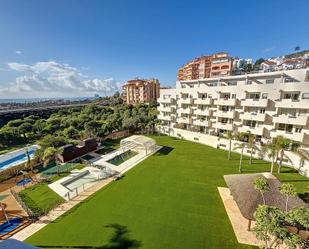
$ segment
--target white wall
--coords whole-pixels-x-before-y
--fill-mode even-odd
[[[181,129],[165,127],[157,128],[157,131],[175,137],[180,138],[194,142],[196,142],[210,146],[215,148],[219,147],[220,149],[229,150],[229,140],[224,138],[196,132],[193,132]],[[284,163],[284,165],[297,169],[299,173],[309,178],[309,163],[307,160],[301,169],[299,169],[300,161],[299,156],[289,151],[286,151],[286,155],[291,159],[292,163]],[[256,152],[253,156],[256,158],[262,158],[260,153]],[[245,148],[244,154],[248,156],[250,155],[250,150]],[[239,143],[239,141],[232,140],[232,149],[234,148],[236,143]],[[265,155],[262,160],[270,161],[272,160]],[[235,152],[240,153],[240,150],[232,151]]]

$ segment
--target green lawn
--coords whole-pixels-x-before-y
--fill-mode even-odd
[[[23,190],[19,193],[19,195],[28,207],[32,210],[35,215],[41,215],[47,212],[61,203],[65,200],[47,186],[49,184],[69,174],[65,173],[60,176],[55,176],[51,178],[48,182],[40,183],[29,187]]]
[[[187,249],[208,248],[254,248],[250,246],[238,244],[216,186],[226,186],[222,175],[237,173],[239,155],[233,154],[233,160],[227,161],[227,151],[215,149],[203,145],[164,136],[155,138],[159,144],[165,146],[160,152],[145,160],[131,170],[121,179],[112,183],[95,194],[68,213],[29,238],[26,242],[45,248],[83,248],[112,249],[137,248],[164,249],[183,248]],[[293,183],[300,192],[304,192],[309,183],[308,179],[300,176],[285,167],[280,178]],[[270,164],[260,161],[255,161],[253,166],[244,165],[244,172],[261,172],[270,169]]]

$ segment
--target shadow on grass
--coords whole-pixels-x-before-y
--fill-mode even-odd
[[[68,248],[91,249],[135,249],[140,248],[142,244],[140,241],[133,239],[129,238],[129,235],[130,231],[126,228],[128,227],[118,224],[109,224],[104,227],[114,229],[114,233],[110,240],[106,245],[98,246],[66,245],[36,245],[36,246],[44,248],[65,248],[70,249]]]
[[[305,192],[307,193],[302,193],[298,194],[298,195],[304,202],[309,204],[309,192]]]
[[[164,146],[155,154],[158,156],[168,155],[174,148],[166,146]]]

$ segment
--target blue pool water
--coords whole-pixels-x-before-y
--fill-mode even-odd
[[[25,162],[27,161],[27,156],[25,152],[23,152],[19,154],[11,157],[6,160],[2,162],[0,162],[0,170],[8,168]],[[29,150],[29,154],[30,158],[33,158],[36,150],[36,148],[32,148],[30,149]]]
[[[8,233],[12,231],[22,224],[22,218],[18,217],[14,217],[16,218],[13,218],[8,221],[7,221],[0,225],[0,235],[3,235]]]
[[[24,179],[16,183],[16,186],[23,186],[33,181],[32,180],[31,178],[27,178],[25,179]]]

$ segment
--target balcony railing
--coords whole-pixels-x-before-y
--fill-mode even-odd
[[[274,115],[273,118],[273,123],[279,123],[290,124],[303,126],[307,125],[308,120],[308,116],[306,115],[301,115],[297,116],[291,115],[282,114],[280,115]]]
[[[268,99],[244,99],[246,100],[242,100],[241,103],[242,106],[255,107],[267,107],[268,103]]]

